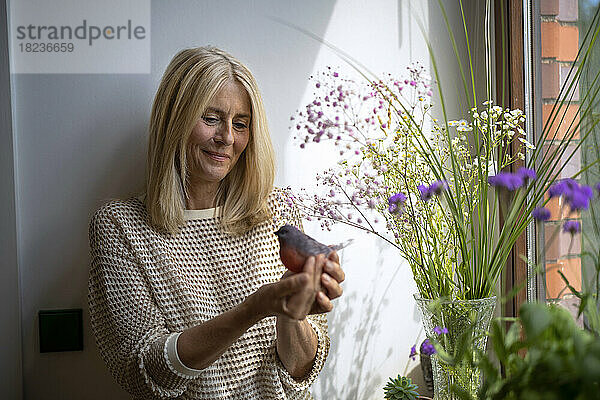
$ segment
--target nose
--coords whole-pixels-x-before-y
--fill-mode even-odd
[[[217,134],[214,139],[224,144],[225,145],[232,145],[234,142],[234,137],[233,130],[232,121],[228,121],[227,123],[222,124]]]

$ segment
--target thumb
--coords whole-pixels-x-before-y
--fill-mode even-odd
[[[283,279],[282,279],[276,283],[278,289],[277,294],[280,297],[288,296],[298,291],[310,281],[307,275],[302,273],[298,273]]]

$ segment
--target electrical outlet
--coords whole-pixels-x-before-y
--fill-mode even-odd
[[[82,309],[64,309],[62,310],[41,310],[38,312],[39,322],[39,341],[41,353],[49,352],[79,351],[83,350],[83,334]]]

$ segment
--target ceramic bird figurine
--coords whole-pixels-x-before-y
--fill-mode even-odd
[[[284,265],[290,270],[296,273],[301,272],[308,257],[323,254],[327,257],[332,251],[336,251],[341,249],[352,243],[353,238],[337,245],[329,246],[321,243],[317,241],[291,225],[287,224],[274,233],[278,238],[280,246],[280,257]]]

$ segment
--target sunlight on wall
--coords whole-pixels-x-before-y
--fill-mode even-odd
[[[340,253],[343,267],[346,273],[343,296],[336,301],[334,310],[329,315],[331,349],[328,362],[312,390],[316,399],[379,399],[383,397],[382,389],[389,377],[404,373],[410,348],[415,343],[420,332],[420,316],[415,307],[413,296],[416,290],[409,267],[392,246],[378,238],[343,224],[336,225],[331,232],[323,231],[317,221],[304,221],[304,228],[308,234],[327,243],[336,243],[351,237],[355,238],[354,244]],[[403,74],[409,62],[419,61],[428,67],[429,59],[425,43],[415,20],[420,17],[424,26],[428,25],[426,3],[401,1],[345,2],[336,3],[323,39],[348,53],[375,73]],[[336,165],[338,151],[329,143],[310,143],[302,150],[292,138],[296,131],[292,129],[289,134],[284,160],[284,182],[297,192],[300,187],[306,188],[308,192],[321,190],[315,184],[315,174]],[[315,75],[330,66],[344,78],[354,77],[359,80],[357,73],[323,44],[316,58],[311,74]],[[307,86],[298,108],[303,109],[313,98],[314,81]],[[411,363],[409,370],[418,367],[418,363]]]

